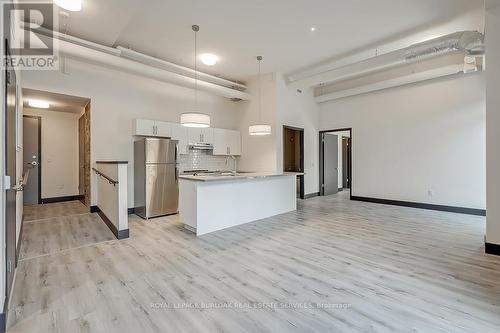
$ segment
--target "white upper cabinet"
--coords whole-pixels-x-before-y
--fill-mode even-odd
[[[179,124],[171,123],[171,128],[172,134],[171,138],[174,140],[179,140],[178,144],[179,154],[188,154],[189,150],[188,145],[188,133],[187,128],[182,126]]]
[[[214,128],[187,128],[177,123],[140,119],[135,119],[134,135],[157,137],[167,137],[179,141],[178,146],[179,154],[189,154],[189,144],[203,143],[212,144],[214,145],[213,155],[227,156],[232,155],[241,155],[241,136],[240,131]]]
[[[149,136],[154,136],[155,134],[155,121],[151,120],[141,119],[136,119],[135,122],[135,126],[134,131],[135,129],[134,135]]]
[[[213,144],[213,129],[211,128],[188,128],[188,140],[190,144],[202,143],[206,143]]]
[[[229,147],[229,155],[241,155],[241,135],[240,131],[232,130],[226,130],[227,132],[226,136]]]
[[[226,136],[226,131],[227,130],[214,128],[213,132],[214,142],[213,141],[214,146],[213,155],[227,155],[228,153],[228,148]]]
[[[220,129],[213,129],[214,146],[213,155],[223,155],[227,156],[232,155],[241,155],[241,136],[239,131],[232,130]]]
[[[156,133],[155,135],[159,137],[171,137],[172,135],[172,128],[171,123],[159,121],[155,121],[155,127]]]
[[[135,119],[135,128],[134,135],[147,136],[171,137],[171,123],[159,121],[150,120],[142,119]]]

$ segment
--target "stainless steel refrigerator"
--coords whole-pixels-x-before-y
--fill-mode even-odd
[[[135,213],[139,216],[146,219],[153,217],[178,213],[178,180],[177,149],[178,141],[174,140],[159,138],[144,138],[134,142],[134,181]]]

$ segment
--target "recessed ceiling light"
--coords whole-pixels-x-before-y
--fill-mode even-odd
[[[40,100],[36,100],[30,99],[29,101],[28,99],[28,104],[30,107],[37,108],[47,109],[51,106],[50,105],[48,102]]]
[[[203,64],[210,66],[212,66],[216,64],[218,60],[218,57],[214,54],[206,53],[200,55],[200,58]]]
[[[60,7],[66,10],[71,11],[81,11],[82,9],[82,0],[54,0],[54,4],[55,3]]]
[[[311,32],[312,32],[316,31],[316,27],[312,27],[310,28]]]

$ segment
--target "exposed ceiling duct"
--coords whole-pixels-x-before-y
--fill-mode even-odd
[[[410,65],[395,67],[382,72],[373,73],[368,75],[321,86],[314,89],[316,102],[321,103],[338,99],[401,86],[444,77],[448,76],[459,75],[475,72],[484,68],[484,60],[482,56],[467,56],[465,57],[461,54],[457,53],[429,59],[423,59]]]
[[[401,49],[372,57],[359,61],[350,63],[344,59],[337,60],[338,65],[333,64],[333,68],[322,72],[303,77],[298,74],[288,77],[289,85],[294,88],[315,87],[351,79],[390,69],[399,66],[408,65],[417,62],[451,54],[463,54],[463,56],[478,56],[484,54],[484,37],[482,33],[475,31],[463,31],[436,38]]]
[[[466,55],[484,55],[484,41],[483,34],[476,31],[463,31],[437,38],[417,44],[415,44],[406,49],[406,61],[409,62],[431,57],[435,57],[441,55],[456,52],[462,52]]]
[[[192,69],[174,64],[127,49],[121,48],[113,48],[91,42],[67,35],[56,32],[48,31],[44,28],[40,28],[35,31],[41,39],[56,38],[60,55],[86,62],[92,63],[119,70],[190,88],[194,88],[195,81]],[[215,94],[229,99],[233,101],[250,100],[250,95],[244,91],[247,86],[204,73],[200,73],[198,77],[198,88],[203,91]]]

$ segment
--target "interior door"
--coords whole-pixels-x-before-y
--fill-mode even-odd
[[[35,205],[40,203],[41,194],[40,183],[41,185],[40,178],[40,142],[41,118],[33,116],[23,116],[23,174],[29,171],[28,181],[24,187],[23,200],[23,205]]]
[[[17,194],[15,188],[17,184],[16,173],[16,82],[16,76],[14,70],[6,70],[6,78],[5,101],[6,105],[5,124],[6,141],[5,139],[6,159],[6,176],[10,176],[10,189],[6,191],[6,210],[5,214],[6,222],[5,236],[6,246],[6,300],[8,300],[10,295],[15,269],[16,245],[16,198]],[[6,50],[9,50],[8,42],[6,40]]]
[[[323,173],[323,184],[324,196],[334,194],[338,192],[338,135],[324,134],[323,139],[324,164]]]
[[[345,190],[350,188],[350,180],[351,160],[350,162],[351,155],[350,151],[351,147],[350,142],[350,138],[346,137],[342,137],[342,170],[343,178],[342,176],[343,181],[342,186]]]

